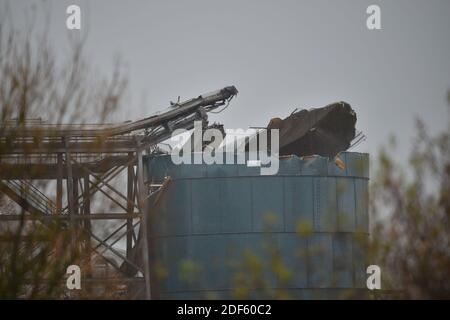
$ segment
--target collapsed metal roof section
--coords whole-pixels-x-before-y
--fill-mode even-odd
[[[268,144],[270,147],[270,129],[279,129],[279,155],[295,155],[300,156],[319,155],[331,158],[335,157],[339,152],[347,150],[351,146],[351,142],[355,139],[356,133],[355,126],[357,118],[355,112],[347,102],[336,102],[322,108],[318,108],[294,112],[285,119],[275,118],[271,119],[267,127]],[[258,134],[253,139],[258,139]],[[245,148],[248,150],[248,142]]]

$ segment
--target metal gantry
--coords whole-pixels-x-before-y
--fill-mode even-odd
[[[40,122],[26,122],[19,124],[9,121],[0,125],[0,191],[20,206],[26,214],[0,213],[0,222],[37,219],[48,222],[60,219],[81,230],[88,236],[84,247],[88,254],[95,253],[122,274],[124,280],[144,282],[146,299],[155,298],[151,291],[151,265],[149,260],[148,227],[148,198],[154,194],[163,192],[169,180],[158,186],[150,186],[146,179],[146,169],[143,162],[143,156],[159,143],[169,138],[175,129],[192,129],[195,121],[200,120],[207,126],[207,113],[227,104],[237,93],[236,87],[231,86],[187,101],[172,104],[167,111],[138,121],[104,125],[51,125]],[[92,212],[92,197],[99,192],[121,210],[114,212]],[[104,238],[97,235],[90,222],[94,221],[103,221],[120,220],[124,223],[108,233]],[[54,200],[50,199],[46,194],[33,184],[35,180],[54,181]],[[121,190],[112,182],[122,176],[126,176],[126,191]],[[114,246],[119,240],[126,238],[126,250],[125,255]],[[105,255],[106,250],[115,255],[124,263],[120,266]],[[138,247],[142,256],[139,260],[132,256]],[[139,227],[140,236],[134,231]]]

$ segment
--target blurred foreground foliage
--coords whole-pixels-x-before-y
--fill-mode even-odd
[[[16,138],[6,136],[4,129],[7,125],[21,127],[30,122],[59,124],[72,123],[103,122],[111,117],[121,105],[127,84],[118,63],[115,64],[111,74],[104,78],[97,74],[85,57],[84,36],[68,38],[66,50],[57,51],[48,36],[48,24],[41,29],[35,22],[38,17],[47,17],[46,12],[50,12],[49,3],[39,7],[31,6],[31,10],[24,10],[24,25],[16,26],[10,15],[8,2],[0,3],[0,136],[7,141]],[[32,221],[24,219],[26,212],[5,195],[0,192],[0,215],[12,214],[22,216],[22,221],[0,221],[0,299],[33,298],[63,298],[68,297],[65,289],[66,267],[72,264],[77,264],[84,270],[89,270],[91,257],[88,250],[88,255],[81,255],[82,248],[90,245],[76,224],[64,223],[60,220],[41,220],[42,216],[33,218]],[[50,180],[37,180],[32,182],[52,199],[55,187]],[[74,296],[78,298],[97,297],[107,298],[112,295],[105,289],[100,297],[91,291],[75,290]],[[0,162],[17,161],[24,163],[36,161],[32,154],[25,154],[19,159],[9,156],[2,156]],[[45,162],[47,155],[43,154],[39,158]],[[26,197],[25,191],[22,196]]]
[[[44,224],[38,221],[26,221],[22,219],[11,228],[2,232],[0,246],[0,299],[14,299],[18,298],[31,299],[62,298],[64,293],[66,268],[72,264],[80,264],[80,252],[71,244],[75,241],[80,241],[80,235],[74,228],[67,228],[57,223]]]
[[[382,149],[377,159],[378,169],[372,177],[371,194],[371,215],[372,223],[371,246],[372,262],[382,268],[382,289],[389,289],[401,292],[402,297],[410,299],[450,299],[450,154],[450,120],[446,129],[439,133],[431,135],[422,121],[418,119],[416,125],[417,133],[407,164],[395,162],[394,157],[396,150],[396,143],[393,137],[389,148]]]

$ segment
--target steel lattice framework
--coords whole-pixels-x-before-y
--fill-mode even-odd
[[[60,219],[83,230],[88,236],[86,249],[97,254],[123,274],[123,280],[142,282],[146,299],[152,298],[150,261],[148,240],[138,243],[138,239],[147,239],[148,209],[148,198],[165,190],[170,179],[159,185],[153,185],[146,181],[146,169],[143,165],[143,155],[153,147],[170,137],[175,129],[193,129],[194,121],[201,120],[207,126],[207,113],[227,104],[238,93],[234,85],[187,101],[173,104],[165,112],[137,121],[117,124],[81,125],[51,125],[40,122],[27,122],[21,125],[13,122],[6,122],[0,126],[0,191],[6,195],[20,206],[27,214],[0,214],[0,222],[37,219],[50,223],[55,220]],[[100,193],[111,201],[122,212],[91,212],[91,199],[95,193]],[[101,221],[122,220],[123,224],[108,233],[104,239],[97,235],[91,227],[92,220]],[[56,181],[55,201],[51,200],[29,181],[42,179]],[[113,186],[112,180],[124,174],[127,176],[126,191],[120,190]],[[120,267],[104,255],[104,251],[109,251],[118,257],[124,264]],[[114,247],[118,240],[126,237],[126,254],[122,253]],[[136,245],[142,254],[142,259],[132,259],[131,253]],[[142,236],[137,238],[135,230],[138,226]]]

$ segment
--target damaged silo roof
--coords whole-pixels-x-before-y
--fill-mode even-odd
[[[303,110],[293,113],[285,119],[275,118],[271,119],[267,127],[268,131],[268,140],[270,144],[270,129],[279,129],[279,155],[295,155],[299,156],[314,155],[319,155],[331,158],[337,155],[339,152],[347,150],[350,146],[351,142],[355,137],[356,114],[349,104],[345,102],[336,102],[321,108],[307,110]]]

